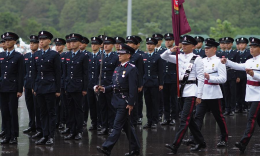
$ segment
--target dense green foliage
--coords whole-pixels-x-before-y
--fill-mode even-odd
[[[53,33],[55,37],[63,37],[67,34],[72,32],[82,34],[88,37],[96,36],[105,32],[109,36],[126,36],[127,6],[127,0],[9,0],[0,0],[0,33],[7,31],[13,31],[17,33],[23,38],[27,38],[31,34],[36,34],[40,30],[47,30]],[[184,4],[185,9],[188,20],[192,29],[192,34],[207,34],[211,37],[216,38],[227,35],[233,37],[237,35],[252,35],[250,34],[260,35],[260,30],[258,27],[260,24],[260,5],[259,0],[186,0]],[[154,33],[166,33],[172,31],[171,22],[171,0],[133,0],[133,17],[132,34],[142,34],[144,38]]]

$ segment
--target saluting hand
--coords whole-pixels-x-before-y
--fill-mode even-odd
[[[251,69],[246,69],[246,73],[249,74],[252,78],[254,75],[254,71]]]
[[[169,50],[171,50],[171,52],[176,52],[178,47],[179,46],[175,46]]]
[[[133,111],[133,106],[129,105],[127,105],[126,109],[129,109],[129,114],[130,116],[132,109]]]
[[[17,92],[17,96],[19,99],[22,95],[22,93],[21,92]]]
[[[226,64],[227,60],[225,57],[226,56],[222,56],[221,62],[222,64]]]

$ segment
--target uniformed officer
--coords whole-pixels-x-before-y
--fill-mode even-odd
[[[225,97],[225,111],[224,115],[228,115],[233,116],[234,114],[235,109],[236,105],[236,87],[237,77],[238,79],[237,73],[235,70],[228,67],[227,68],[227,79],[226,84],[225,82],[223,86]],[[225,37],[225,42],[226,50],[224,54],[222,55],[224,56],[230,60],[236,62],[238,62],[239,57],[239,53],[236,52],[238,51],[232,50],[234,39],[230,37]]]
[[[202,135],[199,129],[192,116],[193,114],[192,110],[194,109],[195,104],[200,104],[202,96],[204,83],[204,71],[203,62],[201,58],[193,54],[193,49],[194,51],[196,44],[197,46],[197,41],[192,37],[188,35],[185,35],[182,42],[183,46],[183,50],[184,54],[180,54],[179,58],[179,75],[181,82],[180,95],[181,93],[183,109],[181,116],[180,126],[178,130],[173,143],[171,144],[166,144],[165,146],[170,149],[173,153],[177,153],[177,151],[187,130],[188,126],[195,139],[196,145],[190,151],[197,151],[202,148],[206,148],[206,144]],[[176,63],[176,56],[170,54],[177,51],[177,46],[176,46],[161,54],[161,58],[172,63]],[[197,87],[196,83],[199,85]],[[197,83],[196,79],[198,80]]]
[[[139,155],[140,151],[140,145],[135,131],[129,116],[134,107],[136,103],[137,98],[138,78],[138,72],[134,65],[129,62],[131,55],[133,55],[135,51],[134,49],[126,45],[122,44],[122,49],[117,52],[119,56],[119,60],[122,64],[116,68],[113,74],[112,84],[108,86],[103,87],[99,86],[99,87],[95,86],[97,92],[98,91],[98,87],[101,92],[112,92],[113,90],[112,104],[116,109],[116,116],[113,128],[114,128],[112,133],[102,145],[102,147],[97,146],[97,149],[99,152],[109,156],[113,147],[119,139],[122,128],[125,131],[130,143],[130,152],[125,154],[126,156],[135,155]]]
[[[30,38],[30,46],[31,52],[24,55],[25,72],[24,83],[24,88],[26,105],[28,110],[29,118],[29,126],[27,129],[23,130],[23,134],[24,133],[36,132],[35,131],[37,127],[37,133],[41,133],[42,135],[42,131],[40,119],[40,110],[38,105],[37,104],[36,97],[33,95],[32,90],[32,61],[33,55],[38,49],[39,42],[38,38],[39,37],[35,35],[31,35]]]
[[[69,106],[66,93],[65,92],[64,83],[65,83],[63,70],[62,70],[62,74],[61,77],[62,75],[61,84],[61,101],[64,119],[65,120],[66,128],[65,128],[61,131],[61,134],[69,134],[71,125],[71,119],[69,115]],[[62,53],[60,57],[61,57],[61,63],[62,69],[64,69],[64,66],[66,62],[65,57],[66,53],[70,52],[72,50],[70,45],[71,41],[70,39],[70,35],[66,35],[65,37],[66,41],[67,52]],[[65,124],[64,126],[65,127]]]
[[[177,97],[177,79],[176,68],[176,64],[166,61],[164,61],[163,70],[163,77],[164,83],[163,88],[164,108],[164,119],[161,124],[162,125],[175,125],[175,121],[178,117],[179,111]],[[174,43],[174,36],[172,33],[168,33],[164,35],[165,43],[165,44],[167,48],[168,49],[172,48]],[[172,55],[175,55],[175,53],[172,53]]]
[[[155,53],[161,54],[162,53],[166,50],[166,48],[161,46],[163,38],[164,38],[162,34],[161,34],[155,33],[157,34],[153,34],[152,37],[156,39],[158,42],[155,48]]]
[[[56,98],[56,106],[55,110],[56,114],[56,127],[60,128],[58,129],[63,129],[65,126],[66,118],[65,120],[64,113],[64,103],[63,92],[61,92],[61,96]],[[64,39],[60,38],[55,38],[54,40],[55,46],[55,50],[59,53],[61,60],[61,89],[64,89],[64,79],[62,75],[64,75],[63,74],[62,70],[63,72],[64,57],[66,53],[64,52],[63,51],[65,47],[66,41]]]
[[[247,81],[246,92],[245,101],[253,102],[251,104],[251,105],[248,118],[247,125],[246,129],[240,141],[235,143],[235,146],[238,147],[241,152],[244,152],[254,132],[256,123],[260,124],[260,118],[259,114],[260,110],[260,95],[259,97],[260,91],[260,68],[259,64],[260,60],[260,39],[252,37],[249,38],[250,44],[250,52],[253,57],[254,58],[249,59],[244,63],[239,64],[225,58],[222,58],[221,62],[225,64],[233,69],[237,70],[246,71],[247,75]]]
[[[101,72],[101,85],[104,86],[110,85],[112,81],[113,72],[116,67],[120,64],[117,53],[113,52],[112,51],[113,47],[116,42],[114,38],[110,37],[105,37],[103,44],[104,44],[104,49],[105,51],[103,60],[102,61],[101,59],[101,55],[98,56],[98,60],[96,66],[97,66],[96,71],[96,77],[99,78],[100,74],[100,66],[101,60],[103,64]],[[101,112],[102,124],[102,128],[98,135],[107,135],[107,134],[112,132],[113,128],[113,125],[115,117],[116,110],[115,109],[111,104],[112,93],[108,92],[104,93],[100,92],[98,100],[100,106]],[[97,79],[95,84],[99,84],[99,79]]]
[[[139,87],[138,90],[138,98],[137,105],[138,109],[137,107],[138,113],[138,119],[137,123],[138,125],[142,125],[142,121],[143,115],[142,113],[143,109],[143,83],[141,83],[142,87]],[[135,36],[137,35],[133,36],[137,41],[138,42],[136,46],[136,50],[135,54],[136,53],[143,55],[144,53],[143,51],[139,49],[140,45],[142,41],[142,38],[139,36]],[[139,81],[143,81],[143,74],[141,75],[139,73],[139,77],[140,75],[142,79],[142,80]],[[129,45],[130,47],[129,43],[129,41],[127,45]],[[139,68],[138,70],[140,70]],[[143,70],[143,67],[142,68]]]
[[[91,121],[91,125],[89,128],[90,131],[99,129],[100,131],[101,129],[101,123],[102,125],[101,118],[101,111],[97,100],[96,95],[93,88],[96,84],[96,80],[99,79],[95,76],[98,75],[95,73],[96,71],[97,66],[96,65],[98,60],[98,56],[101,55],[98,53],[103,42],[100,38],[96,37],[92,37],[91,40],[92,57],[89,57],[89,66],[88,73],[89,71],[88,78],[89,76],[88,83],[89,81],[88,87],[87,94],[89,106],[90,115]]]
[[[1,37],[2,41],[1,39],[2,49],[3,51],[0,52],[6,52],[7,50],[6,43],[5,45],[5,40],[2,38],[4,38],[3,35],[5,34],[2,34]],[[0,137],[4,137],[5,134],[3,121],[1,123],[2,123],[1,128]],[[1,100],[0,102],[0,110],[1,108]],[[2,120],[3,120],[3,118],[2,116]],[[2,113],[0,114],[2,115]]]
[[[240,51],[239,42],[240,38],[238,38],[235,40],[236,44],[236,49],[235,49],[238,53]]]
[[[196,46],[196,47],[193,52],[193,53],[202,57],[202,58],[206,57],[205,52],[204,48],[203,50],[202,48],[204,40],[204,38],[200,36],[196,36],[194,37],[198,43]]]
[[[88,98],[89,97],[85,96],[83,98],[83,104],[82,102],[83,106],[84,116],[83,126],[86,126],[87,124],[88,117],[89,113],[89,107]],[[87,47],[89,43],[89,39],[86,37],[82,36],[83,38],[81,42],[80,47],[81,52],[82,52],[88,55],[89,59],[90,58],[92,57],[92,53],[86,50],[86,46]]]
[[[228,138],[228,132],[226,122],[224,117],[222,113],[221,104],[221,98],[223,98],[222,92],[219,85],[225,83],[225,82],[227,78],[226,69],[225,65],[221,64],[220,59],[221,58],[216,57],[216,53],[218,45],[220,44],[216,42],[211,40],[206,40],[205,43],[205,53],[207,57],[203,59],[204,67],[204,78],[205,76],[203,91],[202,99],[202,103],[196,106],[195,122],[201,130],[203,123],[204,117],[209,108],[210,112],[211,111],[220,129],[221,135],[221,139],[217,145],[217,147],[223,147],[227,146]],[[193,139],[190,139],[182,141],[186,143],[186,145],[193,143]]]
[[[116,51],[119,51],[121,46],[121,44],[125,44],[125,39],[121,37],[114,37],[114,38],[116,41],[115,47]]]
[[[158,43],[158,41],[154,38],[150,38],[150,37],[146,39],[146,43],[148,51],[148,53],[143,54],[144,68],[143,85],[145,102],[146,106],[148,123],[144,125],[143,129],[144,128],[157,128],[157,125],[159,117],[159,92],[162,91],[163,87],[163,61],[158,53],[155,53],[155,47]]]
[[[60,97],[61,79],[61,66],[60,55],[56,51],[50,50],[49,45],[53,36],[50,32],[46,31],[40,31],[38,35],[40,46],[42,49],[36,52],[35,52],[33,60],[33,72],[32,83],[35,96],[36,94],[37,102],[40,106],[40,111],[41,120],[43,131],[43,137],[35,143],[37,145],[52,145],[54,142],[55,123],[56,117],[55,111],[56,97]]]
[[[237,71],[237,77],[238,77],[236,89],[237,91],[237,108],[235,111],[235,113],[238,113],[247,112],[247,103],[245,102],[246,86],[247,81],[246,72],[244,71]],[[239,57],[238,63],[245,63],[248,59],[252,58],[252,56],[249,49],[245,49],[247,48],[248,40],[247,38],[242,37],[237,39],[239,51],[238,50],[239,56]]]
[[[0,53],[1,79],[1,86],[0,90],[1,98],[1,111],[3,119],[2,119],[4,127],[5,133],[5,139],[1,140],[1,144],[17,144],[17,137],[19,136],[18,113],[18,98],[22,97],[23,87],[24,65],[24,57],[19,53],[15,51],[14,46],[16,42],[19,37],[18,35],[12,32],[7,32],[2,36],[5,41],[6,46],[8,51]]]
[[[137,102],[136,106],[133,110],[131,117],[132,117],[132,122],[135,128],[137,126],[139,117],[138,113],[140,106],[139,108],[139,104],[143,104],[140,102],[140,103],[138,102],[143,100],[139,98],[143,98],[143,90],[142,92],[143,86],[143,70],[144,66],[143,61],[143,56],[142,58],[143,53],[137,49],[138,42],[136,38],[137,37],[132,36],[128,36],[127,38],[126,36],[126,44],[135,50],[135,53],[131,56],[130,63],[134,64],[135,66],[138,70],[138,87]]]
[[[224,55],[226,47],[225,46],[225,38],[220,38],[219,40],[220,46],[220,50],[217,51],[216,54],[217,57],[222,58],[223,54]]]
[[[65,88],[67,95],[67,97],[69,104],[70,115],[72,123],[70,131],[70,134],[63,139],[67,140],[71,140],[72,139],[79,140],[82,138],[83,126],[82,128],[84,116],[82,107],[83,97],[87,95],[88,79],[88,72],[89,56],[85,53],[81,53],[79,47],[83,38],[80,34],[76,34],[74,33],[70,35],[70,36],[72,52],[67,53],[65,56],[66,62],[64,68]]]
[[[104,54],[105,52],[103,43],[104,43],[105,36],[106,37],[108,36],[102,35],[98,35],[99,38],[102,39],[103,42],[100,49],[99,53],[103,52]]]

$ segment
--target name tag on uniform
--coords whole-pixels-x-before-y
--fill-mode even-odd
[[[35,57],[35,59],[38,59],[38,57]]]
[[[60,58],[63,60],[64,60],[64,58]]]
[[[28,60],[28,58],[25,58],[25,60]]]
[[[70,61],[70,59],[65,59],[68,61]]]
[[[101,62],[101,59],[98,61]]]
[[[89,59],[89,62],[91,62],[91,59]]]
[[[0,60],[4,60],[4,58],[0,58]]]

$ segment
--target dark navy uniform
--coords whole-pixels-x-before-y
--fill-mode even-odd
[[[60,93],[61,83],[61,66],[60,55],[55,51],[49,49],[45,51],[42,50],[35,52],[33,60],[33,88],[36,95],[37,101],[40,106],[41,111],[40,115],[42,124],[43,132],[43,138],[39,140],[36,144],[44,144],[44,143],[48,137],[50,139],[45,143],[49,144],[53,144],[53,140],[55,129],[56,115],[55,111],[56,101],[56,97],[55,93]],[[42,30],[39,34],[39,39],[43,38],[47,38],[52,39],[52,34]]]
[[[159,116],[159,104],[158,106],[159,100],[159,86],[164,84],[163,83],[163,60],[161,59],[159,54],[154,54],[156,53],[149,54],[147,53],[143,55],[144,67],[143,88],[144,86],[144,96],[147,109],[148,126],[150,126],[153,124],[157,124]]]
[[[201,49],[195,49],[194,48],[193,53],[202,57],[202,58],[206,57],[205,52],[205,50]]]
[[[237,77],[240,78],[240,82],[236,84],[238,85],[236,87],[237,93],[237,108],[236,112],[241,112],[246,109],[247,109],[247,105],[245,101],[246,88],[247,80],[247,75],[245,71],[237,71]],[[248,59],[252,58],[252,56],[249,49],[245,49],[244,51],[239,51],[238,63],[245,63]],[[248,40],[245,38],[239,38],[239,43],[248,43]]]
[[[227,79],[226,84],[225,82],[223,86],[225,97],[226,111],[224,115],[228,115],[233,112],[235,111],[236,101],[236,80],[238,76],[237,75],[237,71],[228,67],[227,68]],[[239,57],[239,53],[236,52],[238,51],[232,50],[226,52],[222,55],[226,58],[234,62],[238,62]]]
[[[224,52],[222,50],[218,50],[216,53],[216,55],[217,57],[222,58],[222,57],[224,54]]]
[[[65,78],[65,91],[66,89],[70,110],[70,115],[72,123],[70,131],[70,134],[75,135],[79,133],[82,133],[83,117],[82,101],[83,99],[82,91],[86,91],[87,93],[88,81],[88,67],[89,57],[86,53],[81,53],[80,50],[76,52],[70,52],[66,54],[65,59],[66,57],[66,62],[64,70]]]
[[[0,53],[1,77],[1,85],[0,89],[1,97],[1,109],[3,125],[5,125],[5,137],[6,141],[12,140],[13,139],[19,136],[18,114],[17,112],[18,106],[18,101],[17,92],[18,92],[22,93],[23,91],[24,61],[24,57],[19,53],[14,50],[10,51],[12,52],[6,52]]]
[[[35,129],[36,127],[37,132],[42,132],[42,130],[40,118],[40,108],[37,102],[35,95],[33,95],[32,90],[32,58],[34,57],[32,53],[28,53],[24,55],[25,73],[24,81],[25,95],[25,99],[28,111],[29,117],[29,128]]]
[[[139,155],[140,145],[134,128],[129,115],[129,110],[125,108],[128,106],[126,105],[135,106],[137,98],[138,78],[138,71],[134,65],[128,62],[122,64],[115,69],[113,73],[112,84],[105,87],[105,92],[113,92],[113,96],[111,102],[114,108],[116,108],[116,116],[113,128],[114,128],[112,133],[102,145],[102,147],[109,155],[113,147],[119,138],[121,133],[122,128],[125,131],[130,143],[130,149],[131,153],[135,153]],[[129,53],[132,54],[134,53],[134,49],[126,45],[122,45],[122,49],[118,52],[121,54]],[[97,147],[100,152],[102,152],[101,148]]]
[[[101,111],[102,125],[103,130],[108,130],[106,129],[111,128],[112,129],[115,117],[115,109],[111,104],[111,102],[112,92],[100,93],[98,101],[100,106]],[[113,52],[108,53],[110,54],[105,53],[104,56],[102,69],[101,82],[102,86],[106,86],[111,84],[112,82],[112,77],[114,70],[119,64],[121,62],[119,62],[117,53]],[[101,60],[101,56],[100,54],[97,58],[96,78],[98,78],[100,73],[100,66]],[[96,79],[96,84],[99,84],[98,79]]]

